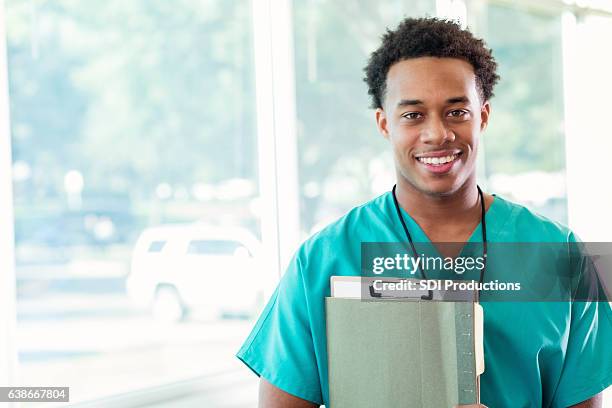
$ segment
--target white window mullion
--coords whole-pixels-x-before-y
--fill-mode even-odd
[[[580,214],[580,203],[574,199],[579,193],[581,182],[579,173],[574,170],[579,168],[580,157],[575,154],[580,146],[577,110],[577,90],[575,89],[577,74],[576,49],[576,17],[570,10],[562,13],[562,49],[563,71],[564,109],[564,122],[566,165],[566,189],[568,212],[568,224],[581,235],[581,221],[575,216]]]
[[[282,272],[287,265],[300,240],[299,203],[299,186],[298,179],[294,63],[291,0],[252,0],[254,44],[259,178],[261,205],[262,238],[265,254],[266,286],[269,290],[274,286]]]

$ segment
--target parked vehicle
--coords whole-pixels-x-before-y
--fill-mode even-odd
[[[261,266],[259,257],[260,245],[256,238],[246,230],[235,228],[216,228],[195,224],[169,225],[148,228],[141,233],[134,247],[131,264],[131,269],[127,282],[127,292],[137,306],[150,308],[154,316],[161,319],[174,321],[182,319],[192,313],[218,317],[227,315],[251,317],[255,314],[262,301]]]

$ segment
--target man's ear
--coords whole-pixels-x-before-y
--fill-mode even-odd
[[[491,109],[491,104],[487,101],[482,105],[480,114],[481,116],[481,122],[480,129],[482,133],[487,127]]]
[[[377,108],[375,112],[376,121],[377,123],[377,127],[379,131],[384,138],[388,140],[389,138],[388,123],[385,111],[381,108]]]

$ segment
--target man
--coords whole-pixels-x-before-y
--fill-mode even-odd
[[[476,181],[476,157],[481,133],[485,131],[490,117],[493,88],[498,79],[495,61],[483,42],[453,22],[431,18],[409,19],[383,37],[382,45],[372,54],[365,71],[379,131],[392,147],[396,169],[398,201],[411,236],[416,242],[478,242],[482,233],[481,206]],[[261,377],[260,407],[315,407],[329,402],[324,297],[330,295],[330,275],[360,275],[360,246],[362,242],[406,242],[406,236],[395,211],[393,195],[389,192],[353,210],[308,240],[300,247],[261,316],[237,356]],[[481,402],[490,407],[602,407],[600,394],[612,381],[612,313],[607,302],[569,302],[561,308],[551,302],[527,303],[484,302],[485,321],[485,371],[481,378]],[[568,229],[498,196],[483,194],[488,242],[568,242],[575,239]]]

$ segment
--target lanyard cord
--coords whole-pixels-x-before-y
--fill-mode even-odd
[[[485,207],[483,193],[479,186],[477,184],[477,188],[479,196],[481,209],[482,236],[483,246],[483,267],[480,273],[479,283],[482,284],[484,280],[484,276],[486,267],[487,255],[487,243],[486,230]],[[400,209],[396,194],[396,185],[394,185],[392,191],[393,198],[397,214],[411,247],[414,257],[419,258],[411,236],[406,225],[405,221]],[[422,278],[427,279],[425,272],[422,268],[419,268]],[[479,291],[475,292],[478,294]]]

